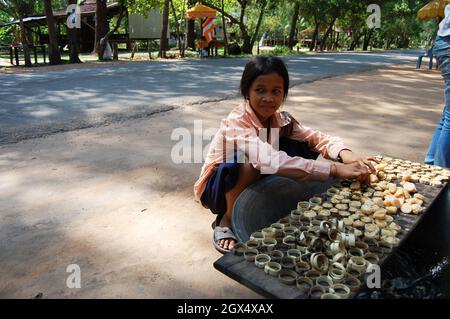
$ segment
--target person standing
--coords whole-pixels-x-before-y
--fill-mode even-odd
[[[433,48],[433,52],[436,57],[437,62],[445,83],[444,95],[445,101],[444,107],[441,118],[432,138],[425,160],[426,165],[427,164],[435,165],[443,167],[450,168],[450,5],[445,6],[445,16],[440,24],[435,44]]]
[[[304,185],[305,189],[310,188],[313,181],[321,181],[325,185],[334,179],[355,179],[367,183],[371,173],[376,172],[372,162],[378,162],[374,157],[366,157],[352,152],[341,139],[304,126],[287,112],[279,110],[287,98],[289,87],[289,75],[285,64],[280,58],[259,56],[249,61],[245,66],[240,85],[243,100],[240,105],[233,109],[228,116],[221,121],[220,128],[211,142],[207,157],[194,188],[195,199],[217,216],[213,226],[213,245],[221,254],[230,252],[237,240],[231,225],[234,204],[238,197],[250,186],[272,174],[292,179]],[[330,161],[315,161],[320,154]],[[266,188],[267,194],[283,190]]]

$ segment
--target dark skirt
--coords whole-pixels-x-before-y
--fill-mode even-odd
[[[233,162],[229,161],[229,163],[221,163],[216,169],[207,182],[205,189],[201,197],[202,204],[210,209],[212,213],[217,215],[216,223],[218,224],[225,213],[227,209],[225,194],[232,189],[233,189],[239,180],[240,166],[241,165],[237,159],[241,153],[237,151],[234,155]],[[310,150],[306,142],[301,142],[286,138],[280,138],[279,145],[280,150],[285,152],[292,157],[298,156],[307,159],[317,159],[319,153]],[[263,178],[268,175],[260,175]]]

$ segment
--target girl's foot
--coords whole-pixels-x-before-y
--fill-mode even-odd
[[[221,247],[226,250],[231,250],[234,246],[236,244],[236,240],[235,240],[231,238],[225,238],[227,239],[222,239],[217,241],[218,245]],[[231,223],[224,218],[223,217],[220,223],[220,227],[227,227],[231,229]]]

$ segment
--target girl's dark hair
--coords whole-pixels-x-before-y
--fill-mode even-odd
[[[274,57],[256,57],[249,61],[246,65],[241,79],[240,86],[240,90],[243,97],[247,98],[249,95],[249,91],[251,86],[253,82],[258,76],[263,75],[269,74],[274,72],[278,74],[283,78],[284,82],[284,98],[286,98],[288,93],[289,85],[289,75],[285,64],[280,58]]]

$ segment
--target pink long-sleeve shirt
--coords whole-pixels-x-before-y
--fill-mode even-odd
[[[236,150],[241,150],[248,162],[263,173],[272,173],[299,181],[321,181],[326,180],[330,177],[331,165],[330,161],[320,161],[306,159],[299,157],[290,157],[283,151],[279,151],[277,145],[278,139],[276,133],[279,128],[281,135],[297,141],[305,141],[311,149],[322,154],[324,158],[334,161],[338,160],[339,154],[343,149],[348,149],[340,138],[330,136],[302,125],[286,112],[277,111],[270,119],[270,125],[271,129],[269,135],[248,103],[244,102],[238,107],[232,110],[228,117],[221,121],[220,129],[215,135],[210,145],[209,151],[199,177],[194,186],[195,199],[199,201],[209,179],[219,164],[231,158]],[[285,136],[282,130],[293,122],[292,132]]]

